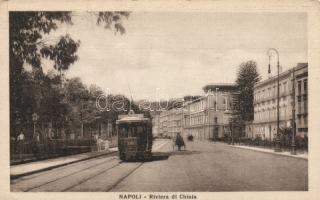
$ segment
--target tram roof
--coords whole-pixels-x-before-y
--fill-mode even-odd
[[[150,120],[147,118],[142,117],[138,116],[134,116],[136,115],[132,116],[128,115],[129,116],[121,117],[118,121],[117,119],[116,124],[125,123],[140,122],[146,122]]]

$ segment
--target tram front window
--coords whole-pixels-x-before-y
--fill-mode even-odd
[[[120,126],[118,130],[119,130],[119,136],[122,137],[137,137],[142,135],[144,130],[144,127],[140,125],[122,125],[124,126]]]
[[[126,132],[126,127],[124,126],[120,126],[118,129],[118,133],[121,138],[126,137],[127,137],[127,133],[126,135],[127,130]]]
[[[128,127],[128,137],[136,137],[136,134],[135,127]]]

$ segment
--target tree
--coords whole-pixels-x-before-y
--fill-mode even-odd
[[[245,121],[252,121],[254,118],[254,110],[253,103],[254,87],[256,83],[260,81],[261,77],[258,72],[257,69],[257,65],[255,61],[246,61],[248,62],[241,63],[237,74],[236,84],[239,91],[239,95],[236,96],[237,100],[239,104],[236,108],[239,113],[242,120]]]
[[[235,139],[237,140],[244,135],[242,135],[246,121],[252,121],[254,117],[253,95],[254,91],[254,85],[260,80],[260,76],[257,70],[256,62],[252,61],[248,61],[240,64],[239,69],[237,75],[236,83],[237,91],[232,94],[233,101],[232,102],[233,111],[229,122],[231,127],[232,135],[232,140]]]
[[[11,133],[16,134],[16,128],[22,121],[22,113],[25,112],[26,107],[22,105],[23,95],[27,95],[22,92],[23,78],[23,64],[29,64],[35,70],[41,69],[42,58],[45,58],[54,61],[53,68],[57,70],[61,73],[69,68],[78,58],[76,53],[80,45],[80,41],[75,41],[68,35],[55,38],[56,42],[55,44],[50,43],[50,38],[47,37],[51,31],[55,30],[63,23],[72,24],[72,12],[9,12],[9,60],[10,82],[10,109]],[[98,25],[104,24],[104,27],[109,29],[114,28],[115,32],[119,32],[123,34],[125,30],[121,23],[121,18],[130,16],[128,12],[91,12],[96,16]],[[35,106],[32,112],[35,112],[35,109],[40,109]]]
[[[90,99],[89,98],[89,92],[85,85],[84,85],[79,77],[74,77],[67,81],[65,88],[66,97],[69,102],[75,104],[80,104],[82,101]]]
[[[232,93],[232,109],[231,118],[229,118],[229,122],[231,133],[230,138],[233,145],[235,141],[239,141],[238,140],[241,136],[242,129],[244,124],[244,121],[241,115],[240,107],[241,107],[239,95],[240,95],[240,92],[236,91]]]

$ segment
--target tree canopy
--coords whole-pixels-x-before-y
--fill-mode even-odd
[[[254,117],[253,96],[254,98],[254,85],[258,82],[260,81],[261,77],[258,72],[257,69],[257,65],[255,61],[249,60],[251,61],[244,62],[240,64],[237,74],[236,84],[239,91],[239,93],[235,96],[235,100],[238,104],[235,108],[236,112],[239,113],[240,117],[243,121],[252,121]]]
[[[66,99],[66,92],[57,87],[62,86],[61,73],[69,69],[72,64],[76,62],[78,58],[77,51],[80,46],[80,41],[76,41],[68,34],[55,38],[48,37],[52,31],[58,29],[61,24],[73,24],[72,20],[74,13],[70,12],[33,12],[15,11],[9,13],[9,60],[10,82],[10,109],[11,133],[16,134],[16,127],[20,124],[29,121],[30,113],[36,112],[38,113],[45,112],[53,117],[62,115],[66,113],[68,109],[63,99]],[[97,25],[102,25],[107,29],[114,30],[115,33],[125,34],[125,29],[122,24],[122,19],[129,16],[130,12],[91,12],[96,18]],[[61,76],[57,76],[56,73],[45,75],[42,70],[42,64],[44,58],[53,61],[53,68],[59,72]],[[82,97],[88,95],[84,89],[79,80],[73,80],[74,85],[70,84],[70,87],[79,87],[74,92],[80,92]],[[32,68],[33,74],[24,70],[24,64],[29,64]],[[76,94],[70,93],[68,97],[71,101],[76,100],[75,96]],[[47,106],[48,109],[44,109],[43,105]],[[50,106],[52,109],[48,110]]]

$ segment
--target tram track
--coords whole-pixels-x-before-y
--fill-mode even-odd
[[[132,174],[145,163],[141,163],[137,166],[131,171],[124,176],[122,177],[107,189],[106,188],[105,192],[109,192],[117,186],[124,180]]]
[[[119,181],[117,181],[105,190],[105,192],[109,192],[113,189],[115,188],[128,177],[131,175],[137,170],[145,163],[143,162],[141,163],[128,173],[119,179],[117,180]],[[158,143],[155,149],[156,150],[157,150],[168,144],[169,143],[165,142],[163,143]]]
[[[131,162],[120,162],[118,165],[114,166],[94,175],[94,176],[89,177],[69,187],[64,189],[63,191],[67,192],[78,191],[82,191],[82,188],[87,188],[89,192],[90,191],[102,191],[109,192],[113,190],[115,188],[127,178],[131,175],[137,170],[141,167],[143,166],[144,162],[138,163],[130,169],[124,174],[120,177],[118,178],[114,181],[110,183],[105,184],[109,186],[106,189],[98,188],[93,187],[91,183],[94,183],[94,181],[98,181],[99,183],[99,180],[95,180],[95,178],[99,178],[98,176],[102,175],[104,177],[108,177],[113,176],[115,172],[111,172],[112,169],[115,169],[115,171],[121,171],[121,166],[124,167],[124,165],[130,165],[133,163]],[[167,142],[163,143],[157,144],[155,150],[162,148],[164,145],[169,144]],[[92,189],[88,189],[89,186]]]
[[[126,175],[124,175],[119,178],[106,189],[102,190],[102,191],[106,192],[110,192],[111,191],[115,188],[122,182],[136,171],[141,167],[143,166],[144,162],[142,162],[137,165],[132,168],[134,169],[128,170],[130,171],[124,174]],[[63,190],[65,192],[70,191],[74,188],[91,180],[102,174],[107,173],[112,169],[113,169],[120,166],[121,163],[126,164],[122,162],[119,163],[119,164],[107,169],[104,171],[86,179],[74,185]],[[156,151],[157,150],[169,143],[165,142],[163,143],[157,144],[154,150]]]
[[[100,163],[99,160],[95,160],[92,164],[92,160],[78,163],[75,165],[65,166],[59,170],[66,170],[61,172],[65,175],[58,174],[57,177],[51,177],[60,172],[56,171],[47,172],[34,176],[28,177],[24,177],[27,179],[21,179],[17,183],[17,190],[26,192],[49,191],[55,192],[59,191],[63,192],[84,191],[103,191],[107,192],[111,191],[115,188],[127,178],[140,168],[145,162],[125,162],[119,161],[115,163],[115,161],[119,158],[115,157],[110,157]],[[168,143],[167,142],[163,143],[162,142],[156,144],[153,150],[156,151]],[[95,185],[96,182],[101,183],[106,183],[100,187]],[[81,167],[81,169],[76,169],[77,165]],[[38,181],[43,183],[37,185]],[[33,184],[36,184],[31,187],[27,187]],[[88,164],[91,164],[85,167],[83,166]],[[105,167],[101,166],[107,164]],[[31,184],[28,182],[31,181]]]
[[[77,171],[71,173],[66,175],[49,181],[35,186],[31,187],[26,190],[23,191],[27,192],[30,191],[34,189],[39,188],[41,187],[49,184],[60,180],[71,176],[82,172],[96,167],[111,161],[112,160],[118,159],[115,157],[110,159],[109,159],[100,163],[94,164],[91,165],[87,167]]]
[[[79,190],[75,187],[81,186],[82,184],[86,184],[90,185],[89,181],[94,181],[95,178],[103,174],[110,172],[110,170],[115,169],[121,166],[121,164],[126,164],[122,162],[120,162],[116,164],[92,176],[82,180],[81,181],[66,188],[61,191],[62,192],[75,192]],[[124,180],[132,174],[141,167],[144,163],[139,163],[139,164],[135,166],[124,175],[119,178],[106,189],[100,190],[99,191],[109,192],[122,182]],[[94,188],[92,191],[96,191]]]
[[[81,165],[92,162],[93,161],[97,161],[101,160],[106,159],[106,157],[101,157],[97,158],[93,159],[95,160],[90,159],[79,162],[72,163],[65,166],[60,167],[56,168],[46,171],[38,173],[25,176],[21,177],[15,180],[19,181],[23,180],[21,181],[31,180],[39,177],[45,175],[50,174],[57,170],[62,170],[78,166],[79,165]],[[107,158],[112,158],[114,156],[109,156],[109,154]],[[103,161],[104,164],[107,161]],[[80,171],[83,169],[79,170]],[[107,159],[109,160],[111,159]],[[95,165],[94,163],[93,165]],[[14,180],[13,182],[15,182]]]
[[[94,178],[114,168],[120,165],[123,162],[120,162],[110,167],[105,170],[98,173],[94,175],[79,182],[78,183],[68,187],[63,190],[62,191],[62,192],[66,192],[77,186],[82,184],[89,180]]]

